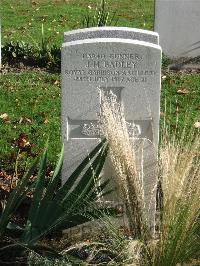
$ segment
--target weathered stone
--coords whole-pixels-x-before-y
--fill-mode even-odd
[[[160,43],[162,47],[164,54],[171,58],[190,57],[196,57],[200,55],[200,29],[199,25],[200,9],[200,1],[196,0],[156,0],[155,9],[155,24],[154,29],[159,33],[160,39]]]
[[[97,39],[90,39],[64,43],[62,47],[62,134],[65,147],[63,170],[63,181],[67,178],[84,158],[98,142],[100,137],[100,133],[98,125],[98,118],[101,108],[101,96],[102,92],[111,92],[116,95],[118,101],[123,103],[127,126],[135,129],[138,140],[138,161],[144,171],[143,175],[144,190],[147,218],[151,227],[154,225],[156,173],[155,166],[157,158],[157,149],[159,134],[160,87],[161,49],[159,45],[135,40],[114,38],[101,38]],[[140,152],[141,148],[144,152]]]
[[[142,41],[149,42],[154,44],[158,44],[159,42],[159,37],[158,33],[152,31],[137,29],[138,28],[118,27],[95,27],[91,28],[88,28],[75,30],[67,32],[64,33],[64,42],[68,42],[87,39],[102,38],[112,38],[129,39]]]

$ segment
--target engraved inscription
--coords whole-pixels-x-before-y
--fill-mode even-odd
[[[76,69],[65,69],[65,74],[68,78],[78,82],[87,82],[106,83],[110,82],[127,83],[143,83],[147,82],[149,77],[155,76],[156,72],[153,68],[151,69],[139,69],[139,67],[143,61],[143,56],[138,54],[123,53],[119,54],[114,54],[85,53],[87,54],[82,54],[83,66]]]

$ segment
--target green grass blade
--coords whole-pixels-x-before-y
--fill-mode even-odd
[[[58,185],[60,180],[62,167],[64,154],[64,145],[63,145],[60,156],[56,165],[53,176],[49,182],[49,183],[46,189],[46,192],[42,201],[41,205],[43,205],[45,207],[48,201],[50,201],[55,195],[56,190],[58,190]]]
[[[94,156],[101,150],[103,146],[106,141],[105,139],[101,141],[91,152],[82,162],[75,170],[72,174],[67,180],[60,190],[59,189],[59,193],[56,195],[55,200],[63,200],[64,197],[65,199],[66,193],[66,192],[70,191],[70,190],[74,185],[76,181],[79,177],[82,172],[91,161]]]
[[[98,185],[95,189],[91,194],[91,195],[88,196],[89,200],[93,200],[98,199],[96,198],[100,196],[101,197],[105,188],[106,188],[110,181],[110,179],[107,179],[107,180],[102,183],[103,184]]]
[[[63,199],[63,204],[72,203],[73,201],[73,206],[72,204],[71,208],[76,208],[75,206],[80,204],[80,203],[84,204],[86,203],[82,200],[88,198],[88,194],[91,194],[95,186],[95,180],[99,175],[101,171],[105,161],[107,155],[108,149],[108,145],[105,146],[107,147],[103,147],[103,148],[96,157],[93,162],[89,167],[82,177],[80,179],[78,183],[74,189],[70,194],[68,193]]]
[[[53,221],[55,212],[58,216],[62,214],[56,211],[61,207],[56,203],[52,202],[53,197],[55,196],[56,190],[58,190],[58,186],[60,179],[64,150],[64,145],[61,151],[61,154],[57,163],[53,176],[50,180],[42,199],[41,200],[39,206],[38,204],[37,216],[35,216],[35,221],[31,226],[39,228],[41,232],[42,231],[44,230],[45,226],[50,225],[54,220]],[[54,205],[57,204],[56,206]]]
[[[35,189],[33,196],[33,198],[29,213],[28,218],[28,224],[31,225],[27,227],[30,231],[32,227],[34,227],[35,222],[39,219],[38,214],[39,207],[42,200],[45,187],[45,177],[47,158],[47,144],[43,153],[41,157],[39,170],[38,177]]]
[[[74,192],[76,195],[80,195],[79,194],[84,196],[85,194],[90,195],[94,188],[97,180],[98,179],[101,172],[107,156],[108,150],[108,145],[106,145],[97,156],[91,165],[85,173],[76,187]],[[90,182],[90,178],[91,180],[93,182]],[[83,190],[82,188],[84,187],[85,189]],[[87,185],[88,183],[88,187]]]

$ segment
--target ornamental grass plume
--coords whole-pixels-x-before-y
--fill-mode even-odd
[[[164,265],[169,266],[190,261],[200,255],[200,224],[199,222],[200,214],[200,161],[199,163],[200,139],[198,134],[195,138],[192,133],[188,138],[183,130],[183,135],[180,140],[174,138],[171,142],[167,134],[165,131],[159,155],[160,167],[160,177],[162,192],[162,201],[160,221],[160,232],[158,244],[154,250],[152,265]]]
[[[166,266],[174,266],[189,263],[183,265],[199,265],[200,249],[200,158],[199,154],[200,148],[200,139],[199,135],[191,133],[187,135],[188,130],[184,129],[182,135],[178,138],[176,134],[168,136],[166,124],[159,150],[159,194],[157,206],[160,206],[158,218],[156,225],[157,229],[157,239],[147,239],[150,241],[144,241],[148,235],[148,229],[144,211],[145,207],[144,198],[144,192],[142,180],[142,173],[137,169],[136,162],[136,155],[134,149],[134,136],[130,138],[130,133],[127,129],[127,124],[124,117],[123,107],[117,101],[115,95],[102,95],[102,107],[101,124],[103,133],[107,139],[109,144],[111,161],[116,172],[115,178],[118,184],[118,188],[126,202],[127,210],[132,235],[144,244],[140,248],[140,258],[137,265]],[[195,260],[198,264],[192,264]]]
[[[102,127],[103,134],[106,138],[109,144],[110,158],[115,170],[116,174],[117,187],[123,199],[124,199],[127,210],[127,214],[129,221],[130,229],[132,236],[137,237],[145,237],[147,230],[147,224],[145,215],[144,211],[145,207],[144,200],[144,194],[142,178],[141,173],[138,171],[136,163],[136,157],[134,149],[134,132],[132,132],[132,137],[130,140],[130,133],[127,128],[127,124],[124,117],[123,106],[117,102],[117,96],[110,91],[108,96],[105,92],[102,96],[101,129]]]

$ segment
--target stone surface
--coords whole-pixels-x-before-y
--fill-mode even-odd
[[[155,26],[154,24],[155,31],[159,33],[160,39],[160,43],[164,53],[168,56],[172,58],[189,57],[195,57],[200,56],[200,29],[199,25],[200,11],[200,0],[156,0],[155,9]]]
[[[159,42],[159,38],[158,33],[151,31],[125,27],[95,27],[91,28],[88,28],[75,30],[67,32],[64,33],[64,42],[68,42],[86,39],[103,38],[114,38],[129,39],[142,41],[149,42],[154,44],[158,44]]]
[[[63,180],[65,180],[98,142],[99,141],[98,118],[101,107],[101,92],[113,92],[117,97],[118,101],[123,103],[127,126],[135,126],[138,139],[138,151],[142,149],[143,152],[138,152],[139,161],[144,169],[143,177],[144,185],[146,207],[148,214],[148,218],[152,226],[155,210],[155,193],[151,192],[155,189],[156,181],[155,166],[157,158],[157,149],[159,134],[160,87],[161,51],[160,46],[150,43],[135,40],[108,38],[95,39],[76,41],[63,44],[62,49],[62,134],[65,147],[65,151],[63,169]]]

